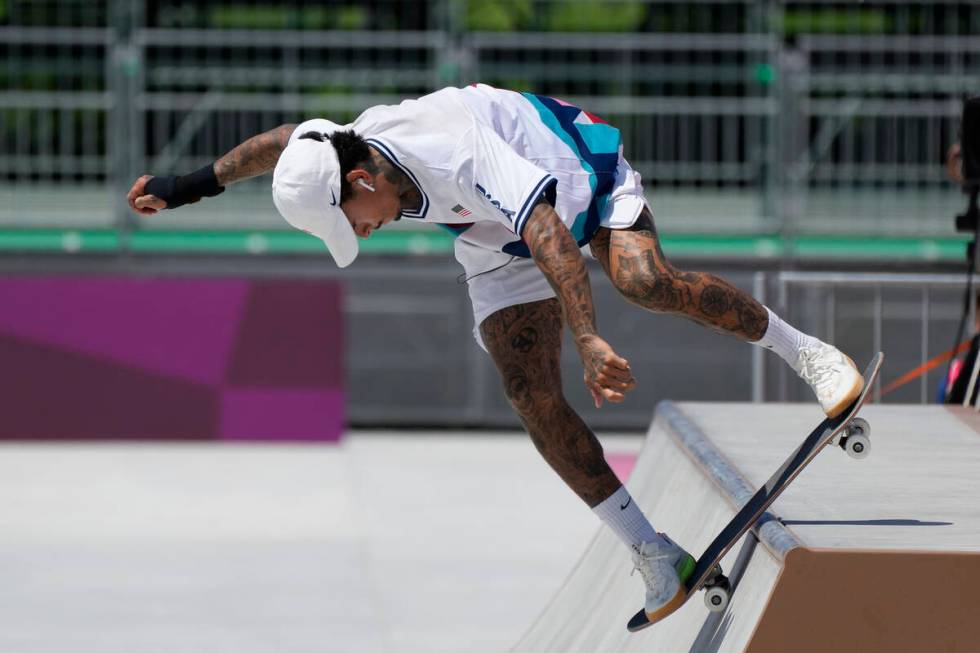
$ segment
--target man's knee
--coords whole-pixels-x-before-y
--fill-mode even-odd
[[[676,312],[684,306],[685,293],[689,293],[682,273],[665,261],[655,262],[651,253],[648,257],[631,261],[621,261],[614,280],[615,286],[625,299],[646,309],[658,312]]]

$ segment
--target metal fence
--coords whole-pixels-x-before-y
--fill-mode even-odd
[[[926,370],[929,361],[952,349],[958,324],[963,314],[963,297],[966,281],[963,275],[936,274],[797,272],[782,271],[772,273],[760,272],[755,274],[754,293],[761,301],[766,301],[785,318],[802,330],[836,345],[861,365],[879,351],[886,351],[886,362],[872,395],[874,400],[882,400],[882,386],[911,370]],[[759,349],[753,352],[753,400],[810,401],[810,390],[793,378],[787,366],[765,357]],[[888,401],[927,403],[936,401],[947,366],[942,363],[888,394]],[[968,304],[965,338],[974,336],[976,305],[975,299]]]
[[[645,176],[660,223],[684,232],[949,234],[961,199],[942,175],[941,154],[955,140],[961,97],[980,88],[980,6],[973,2],[884,0],[809,2],[765,0],[660,1],[620,0],[462,0],[270,3],[250,0],[166,1],[0,0],[0,227],[107,227],[121,230],[187,228],[284,228],[266,192],[267,179],[250,182],[214,203],[189,208],[163,220],[137,222],[126,210],[123,194],[138,173],[192,170],[210,161],[256,132],[321,114],[343,123],[368,106],[472,81],[560,96],[604,116],[623,130],[627,157]]]

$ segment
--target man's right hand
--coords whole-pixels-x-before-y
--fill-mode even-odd
[[[143,175],[137,179],[127,195],[127,199],[130,206],[134,211],[142,215],[153,215],[158,211],[166,208],[167,204],[165,200],[161,199],[154,195],[145,193],[145,184],[154,176],[150,175]]]
[[[614,403],[621,403],[625,398],[625,394],[635,388],[636,383],[627,360],[617,355],[608,343],[597,335],[589,335],[576,340],[584,369],[584,382],[593,398],[596,408],[600,407],[604,399]]]

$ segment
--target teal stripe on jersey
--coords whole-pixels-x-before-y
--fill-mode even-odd
[[[575,123],[576,127],[586,144],[591,153],[618,153],[619,148],[621,141],[620,133],[618,129],[606,123],[595,123],[589,124]]]
[[[619,130],[608,124],[602,123],[587,124],[575,123],[576,128],[591,153],[614,153],[618,156],[621,139]],[[594,202],[599,216],[603,215],[611,193],[601,193],[596,197],[594,192]],[[593,181],[593,193],[596,185]],[[595,178],[594,172],[591,178]]]
[[[473,223],[454,224],[436,223],[436,226],[450,233],[455,237],[459,237],[464,232],[468,229],[473,226]]]
[[[614,184],[615,174],[621,143],[621,138],[619,130],[604,122],[584,123],[573,122],[574,117],[583,113],[579,108],[528,93],[521,94],[534,106],[543,123],[571,149],[578,159],[583,169],[587,172],[592,196],[591,208],[576,215],[571,231],[578,243],[592,237],[598,220],[604,213]],[[600,166],[601,172],[597,171],[593,162]],[[561,120],[555,113],[562,113]],[[576,133],[570,133],[569,129],[574,129]]]
[[[570,148],[579,160],[582,166],[589,174],[589,182],[591,191],[594,195],[597,183],[596,175],[594,169],[582,155],[576,143],[565,130],[551,111],[541,103],[535,95],[528,93],[521,93],[537,111],[543,123]],[[577,215],[570,231],[577,242],[581,241],[584,237],[585,224],[588,217],[587,209]]]

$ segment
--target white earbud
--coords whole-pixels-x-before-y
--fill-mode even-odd
[[[370,185],[361,178],[358,178],[356,181],[359,185],[367,189],[367,190],[371,192],[375,192],[377,190],[372,186]]]

